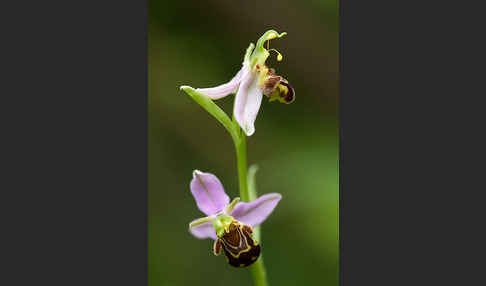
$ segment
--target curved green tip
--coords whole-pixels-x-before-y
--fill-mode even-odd
[[[264,47],[265,42],[273,39],[280,38],[286,35],[287,34],[286,32],[278,33],[277,31],[273,30],[268,30],[260,37],[257,43],[253,53],[252,53],[250,62],[252,69],[258,62],[261,66],[262,65],[264,64],[269,55],[269,51]],[[282,57],[279,52],[278,61],[282,61]]]
[[[277,31],[273,30],[268,30],[260,37],[257,43],[256,48],[259,49],[263,48],[264,49],[263,45],[267,40],[271,40],[276,38],[280,38],[288,34],[286,33],[288,32],[283,32],[279,34]]]

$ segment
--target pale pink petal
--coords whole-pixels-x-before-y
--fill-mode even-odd
[[[257,115],[261,104],[262,98],[262,90],[258,86],[258,77],[252,73],[249,67],[244,66],[243,73],[240,86],[237,93],[235,98],[234,111],[234,115],[236,120],[240,126],[247,136],[251,136],[255,132],[254,124]]]
[[[218,239],[217,238],[215,230],[211,221],[194,226],[190,227],[189,230],[195,237],[201,239],[210,238],[214,240]]]
[[[223,210],[225,206],[229,204],[229,198],[227,194],[226,194],[222,185],[218,178],[214,175],[210,173],[205,173],[198,170],[193,171],[193,178],[191,181],[190,186],[191,192],[196,201],[198,208],[204,213],[209,216],[217,213]]]
[[[204,94],[214,100],[219,99],[233,93],[235,93],[240,83],[243,74],[242,69],[243,71],[243,67],[229,82],[212,88],[197,88],[196,91],[197,91]]]
[[[231,215],[237,220],[250,225],[254,227],[260,225],[272,212],[280,200],[282,196],[277,193],[270,193],[261,196],[255,200],[249,203],[245,202],[241,202],[237,203]]]

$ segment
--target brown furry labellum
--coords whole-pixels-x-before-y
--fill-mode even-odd
[[[286,87],[286,89],[284,89],[284,92],[280,92],[279,95],[279,96],[283,98],[284,103],[288,103],[286,104],[292,103],[295,99],[295,93],[293,88],[287,80],[283,79],[280,82],[280,86],[282,86],[282,85]]]
[[[275,100],[288,104],[292,103],[295,99],[295,93],[293,88],[288,81],[284,78],[280,76],[276,75],[274,70],[270,69],[267,75],[264,80],[262,90],[263,90],[263,94],[270,98],[270,101]]]
[[[246,267],[254,263],[259,257],[261,252],[261,248],[257,241],[252,237],[253,229],[249,226],[241,223],[237,221],[233,221],[223,235],[215,241],[213,248],[214,253],[217,255],[223,250],[227,258],[227,262],[232,266],[237,267]]]

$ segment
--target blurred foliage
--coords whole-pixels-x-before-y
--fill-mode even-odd
[[[292,83],[296,93],[296,101],[290,105],[264,101],[255,125],[256,133],[248,139],[248,162],[260,165],[257,180],[258,193],[278,192],[284,195],[276,210],[262,226],[262,244],[270,285],[338,285],[338,141],[338,0],[320,1],[238,1],[218,0],[196,1],[167,1],[149,0],[149,221],[148,244],[149,286],[206,285],[252,285],[248,270],[231,268],[222,257],[214,257],[211,252],[212,240],[198,240],[190,235],[187,229],[190,221],[203,215],[197,208],[189,190],[189,183],[193,169],[211,172],[219,177],[230,197],[238,196],[238,185],[235,154],[231,139],[224,129],[187,95],[178,88],[185,84],[195,87],[211,87],[225,82],[232,78],[241,66],[243,54],[250,41],[254,42],[268,29],[289,32],[286,37],[271,42],[271,47],[281,51],[285,59],[278,63],[273,55],[266,63]],[[216,101],[231,116],[232,97]]]

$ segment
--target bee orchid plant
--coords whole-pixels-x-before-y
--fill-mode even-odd
[[[288,104],[295,100],[295,91],[288,81],[284,77],[277,75],[275,69],[268,67],[266,61],[273,50],[277,55],[277,60],[281,61],[284,57],[275,49],[270,49],[269,44],[270,40],[283,37],[286,33],[279,33],[274,30],[269,30],[260,37],[256,45],[250,43],[243,58],[242,67],[229,82],[210,88],[194,88],[187,86],[179,87],[184,91],[224,126],[231,136],[235,145],[237,162],[240,197],[235,198],[231,203],[220,181],[215,175],[195,170],[190,185],[191,192],[199,209],[208,216],[192,221],[189,225],[189,231],[196,237],[200,239],[210,238],[214,240],[213,251],[217,255],[223,250],[229,264],[236,267],[249,267],[256,286],[267,286],[266,272],[263,263],[259,233],[259,226],[272,212],[280,200],[282,196],[276,193],[270,193],[257,197],[254,179],[257,168],[253,166],[247,169],[246,148],[246,136],[251,136],[255,131],[255,122],[264,95],[270,100]],[[230,95],[235,94],[232,119],[213,101]]]

